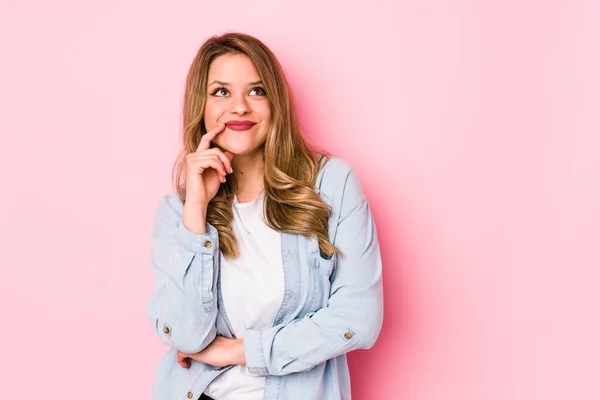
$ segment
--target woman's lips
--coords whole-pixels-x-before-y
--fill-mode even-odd
[[[225,123],[227,128],[228,128],[235,131],[244,131],[249,129],[253,127],[256,123],[252,121],[230,121]]]

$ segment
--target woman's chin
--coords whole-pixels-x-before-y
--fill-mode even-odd
[[[237,156],[242,156],[246,155],[251,154],[257,151],[261,146],[257,146],[253,143],[245,143],[237,141],[226,141],[223,143],[217,143],[215,142],[222,150],[227,151]]]

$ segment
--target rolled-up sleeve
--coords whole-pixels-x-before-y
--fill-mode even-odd
[[[161,340],[165,343],[187,353],[194,353],[200,351],[213,341],[216,335],[216,284],[218,277],[218,231],[211,225],[206,223],[206,234],[197,234],[191,231],[182,223],[181,206],[177,197],[171,195],[163,197],[156,211],[152,236],[151,258],[154,277],[154,289],[147,308],[147,314]]]

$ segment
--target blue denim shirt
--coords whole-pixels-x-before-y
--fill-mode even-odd
[[[266,376],[264,400],[333,400],[351,398],[350,376],[345,354],[351,350],[372,348],[379,334],[383,318],[382,267],[376,229],[369,206],[355,172],[343,159],[335,157],[329,160],[319,173],[316,186],[320,189],[321,198],[333,208],[329,224],[329,240],[344,253],[327,258],[321,255],[316,239],[288,233],[281,234],[285,285],[284,298],[271,328],[245,331],[244,350],[248,369],[252,373]],[[155,283],[154,292],[148,304],[147,313],[160,339],[171,347],[157,366],[153,389],[153,400],[177,400],[198,399],[209,383],[229,367],[220,368],[194,361],[188,370],[177,364],[177,349],[189,353],[199,352],[212,342],[216,335],[233,337],[220,291],[218,231],[208,223],[206,234],[192,233],[182,223],[182,203],[176,193],[163,197],[156,212],[153,233],[152,260]]]

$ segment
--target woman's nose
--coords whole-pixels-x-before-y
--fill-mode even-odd
[[[241,96],[233,96],[230,111],[231,113],[240,114],[244,114],[249,111],[249,106],[246,98],[245,97],[240,95]]]

